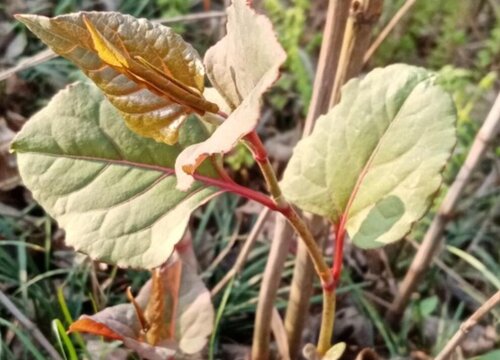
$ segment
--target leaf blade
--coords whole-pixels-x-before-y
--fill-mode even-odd
[[[35,15],[17,15],[16,18],[22,22],[44,42],[57,53],[73,62],[93,81],[100,87],[114,106],[119,109],[128,126],[140,135],[173,145],[177,140],[179,128],[188,114],[194,111],[202,114],[206,111],[217,112],[217,106],[205,100],[202,95],[204,87],[204,69],[197,52],[178,35],[169,28],[143,19],[136,19],[131,16],[113,12],[80,12],[51,18]],[[135,58],[140,57],[165,72],[165,76],[160,76]],[[195,91],[186,91],[187,87]]]
[[[203,138],[205,130],[194,120],[187,123],[179,144],[172,146],[163,145],[135,135],[125,127],[115,110],[93,86],[77,84],[57,94],[46,108],[34,116],[17,136],[11,148],[17,152],[21,176],[33,195],[67,232],[66,241],[70,245],[94,258],[124,266],[151,268],[158,266],[166,260],[184,233],[191,212],[218,193],[217,189],[198,184],[188,193],[177,191],[173,167],[176,156],[186,144]],[[208,163],[202,170],[208,176],[216,176],[215,170]]]
[[[347,216],[346,228],[354,243],[364,248],[377,247],[402,238],[410,229],[412,224],[423,216],[441,183],[441,173],[455,143],[454,123],[456,117],[453,103],[449,95],[435,85],[431,76],[425,69],[399,64],[374,71],[361,80],[357,79],[351,80],[343,89],[341,103],[324,116],[319,119],[312,135],[299,143],[285,172],[282,184],[285,196],[304,209],[327,217],[335,224],[345,212]]]

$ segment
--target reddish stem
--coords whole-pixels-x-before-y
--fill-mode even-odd
[[[213,185],[222,189],[239,195],[251,200],[258,202],[272,210],[277,211],[281,213],[286,213],[288,209],[278,207],[272,199],[266,195],[260,192],[245,187],[233,182],[229,182],[225,180],[211,178],[197,174],[193,174],[194,178],[209,185]]]
[[[347,219],[346,213],[343,213],[336,227],[335,237],[334,258],[332,269],[332,274],[333,280],[332,289],[328,290],[333,291],[338,285],[342,269],[343,257],[343,252],[345,236],[345,226]]]
[[[267,151],[256,131],[255,130],[245,136],[245,140],[249,143],[255,160],[259,163],[264,163],[268,161],[268,155]]]

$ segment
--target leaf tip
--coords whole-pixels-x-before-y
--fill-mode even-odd
[[[76,332],[87,333],[103,337],[114,340],[123,340],[123,336],[117,333],[113,330],[107,326],[94,320],[87,317],[82,317],[70,325],[67,332],[70,333]]]
[[[14,14],[13,17],[18,21],[26,25],[36,22],[35,20],[38,16],[39,15],[29,14]]]

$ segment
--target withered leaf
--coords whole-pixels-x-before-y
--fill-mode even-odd
[[[209,79],[229,105],[234,110],[229,116],[206,141],[186,148],[178,157],[176,163],[176,173],[178,180],[178,189],[187,190],[193,182],[192,174],[200,163],[209,155],[226,153],[233,149],[237,142],[255,129],[259,119],[263,93],[279,78],[279,69],[286,59],[286,54],[278,42],[271,23],[265,16],[257,14],[247,6],[244,0],[234,0],[232,5],[228,9],[227,35],[215,45],[207,51],[204,61]]]
[[[206,112],[217,112],[219,107],[203,98],[204,80],[204,68],[197,52],[178,35],[169,28],[149,21],[114,12],[80,12],[50,18],[36,15],[17,15],[16,17],[57,53],[73,62],[84,71],[87,76],[97,84],[111,102],[121,113],[130,129],[141,135],[169,144],[176,144],[179,128],[188,114],[193,112],[202,115]]]
[[[175,260],[153,272],[153,279],[149,281],[143,286],[135,300],[136,304],[145,315],[149,328],[143,329],[144,324],[133,304],[122,304],[107,308],[91,316],[83,316],[70,326],[70,331],[79,331],[123,341],[124,345],[146,359],[165,359],[177,353],[190,354],[196,354],[203,349],[213,328],[214,314],[210,293],[197,273],[196,259],[190,246],[178,256],[175,252],[173,256]]]
[[[74,332],[92,333],[92,334],[102,336],[108,339],[119,340],[123,340],[123,336],[117,333],[110,328],[104,324],[96,321],[90,318],[82,318],[74,323],[70,326],[69,331]]]

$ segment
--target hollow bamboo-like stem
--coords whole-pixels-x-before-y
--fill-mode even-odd
[[[212,288],[211,292],[211,296],[213,297],[230,282],[233,277],[237,276],[243,267],[247,259],[250,252],[258,237],[261,232],[262,228],[270,213],[270,208],[264,208],[261,212],[258,217],[239,254],[235,263],[229,272],[227,272],[223,278]]]
[[[313,265],[306,248],[305,244],[301,241],[299,241],[294,267],[293,278],[291,285],[285,319],[285,325],[289,346],[289,351],[292,359],[297,358],[301,351],[302,345],[302,330],[309,314],[309,300],[313,291],[313,286],[315,273]],[[309,214],[305,214],[305,220],[310,226],[314,238],[318,243],[321,248],[324,241],[328,236],[329,225],[320,217]]]
[[[291,228],[287,226],[286,220],[282,217],[278,217],[276,221],[275,231],[270,251],[264,272],[256,311],[255,326],[252,345],[252,360],[269,359],[269,346],[271,331],[271,320],[274,308],[274,303],[280,283],[282,270],[288,253],[287,249],[293,234]]]
[[[407,0],[401,7],[378,35],[365,53],[363,57],[363,65],[366,65],[370,59],[379,47],[395,27],[408,12],[416,2],[418,0]]]
[[[334,106],[340,100],[340,89],[348,80],[360,74],[363,64],[363,57],[369,45],[371,33],[374,25],[381,15],[383,0],[361,0],[355,1],[351,4],[349,18],[346,25],[342,47],[338,65],[337,74],[330,99],[329,106]]]

